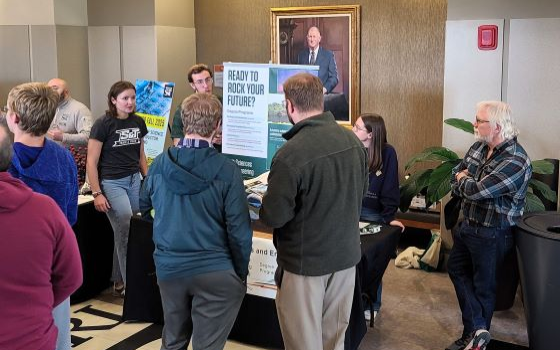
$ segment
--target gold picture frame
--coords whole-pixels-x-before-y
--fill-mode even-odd
[[[303,61],[309,51],[306,38],[309,28],[316,27],[320,32],[320,46],[331,52],[334,57],[338,74],[338,82],[334,88],[325,95],[325,110],[331,110],[340,124],[351,125],[358,118],[360,111],[360,5],[343,5],[339,6],[297,7],[270,8],[271,44],[271,59],[273,63],[298,64],[310,64]],[[323,84],[327,85],[325,80]]]

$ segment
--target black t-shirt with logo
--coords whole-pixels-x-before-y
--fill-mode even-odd
[[[148,132],[146,125],[143,119],[135,114],[131,114],[127,119],[121,119],[106,115],[98,119],[92,127],[90,134],[90,138],[95,139],[103,143],[98,165],[99,179],[119,179],[137,173],[139,170],[141,140]]]

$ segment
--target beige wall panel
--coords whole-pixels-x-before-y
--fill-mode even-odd
[[[195,27],[194,18],[194,0],[155,0],[155,24],[159,26],[193,28]]]
[[[86,26],[88,25],[87,0],[54,0],[54,17],[56,25],[63,25]]]
[[[139,26],[125,27],[121,27],[122,39],[122,72],[123,80],[131,81],[134,85],[136,79],[157,80],[157,70],[155,26]]]
[[[560,131],[560,63],[560,48],[559,44],[560,30],[560,18],[539,19],[512,19],[510,23],[509,66],[507,101],[511,104],[515,120],[520,132],[519,139],[532,159],[553,158],[560,158],[560,139],[557,135]]]
[[[193,92],[187,81],[187,72],[188,68],[196,63],[196,43],[195,30],[191,28],[170,27],[156,26],[157,44],[157,49],[158,55],[157,60],[158,80],[176,82],[171,113],[172,115],[175,111],[176,107],[182,102],[184,98]],[[166,147],[170,142],[170,136],[166,140]],[[170,120],[173,118],[171,114]]]
[[[29,25],[21,26],[0,26],[0,105],[4,106],[10,89],[17,85],[31,80],[30,50],[29,43]]]
[[[118,26],[110,26],[106,27],[88,27],[89,66],[90,86],[90,106],[94,117],[98,117],[104,114],[107,108],[107,94],[112,84],[121,79],[120,35]]]
[[[88,22],[90,26],[135,26],[154,25],[155,21],[155,9],[154,0],[89,0],[87,4]]]
[[[56,28],[58,57],[58,76],[64,79],[68,82],[71,93],[74,98],[89,106],[90,102],[89,67],[88,28],[80,26],[62,26],[58,25]]]
[[[27,25],[54,25],[54,11],[53,0],[0,0],[0,25],[18,25],[22,24]]]
[[[379,112],[386,120],[389,142],[395,146],[400,160],[401,169],[411,155],[429,146],[441,145],[443,98],[444,38],[447,9],[445,0],[364,0],[360,1],[345,1],[344,4],[361,4],[361,112]],[[262,63],[270,61],[270,7],[340,5],[341,1],[331,0],[326,1],[280,0],[253,3],[249,6],[243,0],[219,1],[195,0],[195,18],[197,34],[197,60],[211,65],[225,61]]]
[[[36,26],[30,26],[31,67],[31,81],[41,81],[45,82],[58,74],[57,63],[57,46],[56,29],[54,25],[45,26],[47,25]]]

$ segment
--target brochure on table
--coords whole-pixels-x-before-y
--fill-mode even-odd
[[[223,80],[223,134],[222,152],[235,161],[241,169],[244,178],[253,178],[269,170],[272,157],[285,141],[282,137],[283,133],[290,129],[293,125],[289,122],[284,105],[284,95],[282,86],[286,79],[298,73],[307,72],[317,75],[319,66],[266,64],[234,63],[224,63]]]
[[[164,148],[168,122],[173,96],[175,83],[171,82],[164,82],[148,80],[136,80],[136,114],[144,119],[149,132],[144,138],[144,149],[147,159],[148,167],[155,157],[163,152]]]

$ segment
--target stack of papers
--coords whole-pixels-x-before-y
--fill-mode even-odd
[[[262,199],[267,190],[267,181],[269,172],[266,172],[255,178],[244,181],[245,189],[247,197],[251,219],[255,221],[259,219],[259,211],[262,204]]]

